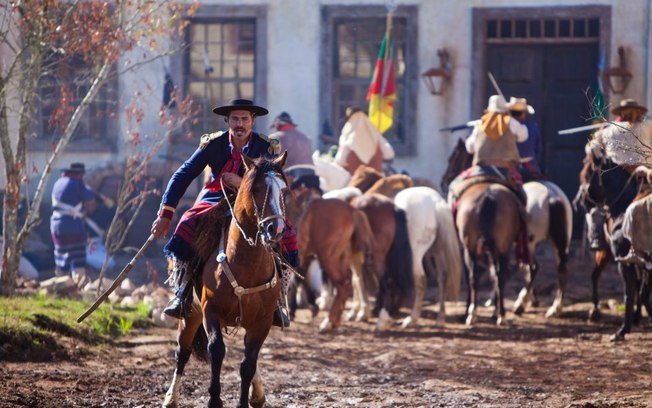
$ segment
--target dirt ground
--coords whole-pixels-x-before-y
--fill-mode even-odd
[[[575,407],[579,408],[652,407],[652,329],[647,325],[636,327],[623,343],[610,343],[609,338],[621,323],[622,311],[606,307],[621,301],[622,286],[614,267],[606,270],[601,281],[601,295],[605,305],[602,322],[591,324],[586,321],[589,308],[591,259],[573,257],[570,266],[571,273],[564,312],[560,318],[543,318],[555,285],[556,276],[549,261],[545,262],[537,286],[542,306],[531,309],[520,317],[508,312],[508,325],[498,327],[491,321],[491,308],[481,308],[479,322],[471,329],[462,324],[463,302],[447,303],[449,318],[444,328],[435,324],[437,308],[432,290],[422,319],[416,327],[403,330],[399,326],[384,335],[375,335],[372,323],[344,323],[339,331],[324,335],[316,333],[324,312],[312,321],[307,310],[300,310],[296,320],[284,333],[275,327],[266,342],[259,361],[266,388],[268,407]],[[121,340],[117,347],[89,349],[80,344],[67,344],[71,359],[46,363],[0,363],[0,407],[151,407],[160,406],[173,372],[175,331],[163,329],[152,329]],[[205,407],[210,373],[207,365],[192,359],[188,365],[181,389],[181,407]],[[222,372],[223,399],[226,406],[235,406],[239,385],[238,364],[242,354],[242,333],[227,338],[228,353]],[[514,275],[510,280],[508,297],[511,306],[522,279]]]

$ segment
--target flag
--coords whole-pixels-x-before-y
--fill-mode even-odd
[[[592,109],[592,122],[603,122],[606,118],[604,94],[603,86],[601,78],[601,75],[605,67],[605,55],[604,50],[602,50],[600,60],[598,64],[598,73],[597,78],[596,91],[593,98]]]
[[[394,102],[396,98],[395,78],[393,56],[393,48],[390,38],[390,33],[389,29],[383,38],[368,93],[366,98],[369,103],[369,119],[378,129],[382,134],[392,126],[393,120]]]

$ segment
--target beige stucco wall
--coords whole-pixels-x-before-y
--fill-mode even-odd
[[[391,1],[372,0],[204,0],[204,4],[239,6],[267,6],[267,78],[261,79],[266,82],[268,107],[272,116],[283,110],[288,111],[303,130],[315,141],[320,130],[319,115],[319,100],[325,96],[319,94],[321,40],[320,35],[320,7],[324,5],[387,5],[418,5],[418,56],[419,72],[438,64],[436,50],[445,47],[450,51],[454,68],[454,75],[448,91],[443,97],[430,95],[419,78],[417,101],[417,157],[396,158],[394,167],[438,182],[446,166],[446,160],[458,136],[437,132],[441,127],[463,123],[470,120],[471,98],[472,11],[473,7],[543,7],[589,5],[617,5],[612,7],[611,66],[617,62],[616,48],[621,45],[627,49],[628,67],[635,77],[623,97],[633,97],[649,105],[652,100],[649,77],[652,64],[652,55],[648,52],[652,30],[650,26],[650,0],[597,0],[591,1],[569,0],[402,0]],[[144,129],[151,134],[157,132],[158,124],[156,113],[161,102],[163,81],[162,64],[154,63],[120,79],[123,101],[129,101],[136,89],[148,93],[151,103]],[[89,154],[62,157],[61,167],[74,160],[98,163],[113,159],[109,154]],[[32,159],[37,163],[43,160],[40,155],[32,155]],[[124,115],[121,120],[122,128],[126,130]],[[257,129],[266,133],[270,130],[261,127]]]

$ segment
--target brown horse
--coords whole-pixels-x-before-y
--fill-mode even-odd
[[[478,278],[483,266],[490,271],[494,286],[495,303],[496,309],[494,313],[498,325],[502,324],[505,314],[504,299],[504,288],[508,272],[510,253],[517,236],[522,218],[519,199],[510,189],[503,185],[495,183],[478,183],[470,187],[462,194],[457,203],[456,224],[460,240],[463,246],[465,262],[469,273],[469,295],[466,324],[470,325],[474,323],[477,313],[477,302]]]
[[[371,229],[364,213],[355,209],[347,202],[337,199],[325,199],[319,198],[308,201],[297,222],[300,262],[299,271],[304,277],[312,259],[316,257],[325,275],[337,291],[328,315],[320,325],[320,332],[324,332],[337,329],[341,324],[343,310],[351,291],[352,279],[351,265],[354,258],[373,257],[373,253],[368,250],[373,245]]]
[[[174,376],[164,402],[165,407],[177,407],[181,376],[193,348],[200,351],[202,344],[207,342],[207,349],[211,364],[210,397],[208,407],[222,407],[220,379],[221,366],[225,355],[225,347],[222,331],[230,327],[243,328],[245,332],[244,341],[244,357],[240,365],[241,389],[238,407],[254,406],[259,407],[264,404],[265,396],[260,373],[257,367],[258,354],[272,326],[273,314],[277,306],[281,288],[277,247],[285,229],[284,217],[283,190],[288,186],[282,170],[287,154],[275,159],[260,158],[253,161],[243,155],[243,164],[247,170],[231,210],[232,215],[225,246],[220,243],[217,257],[215,242],[221,241],[221,230],[226,213],[224,202],[231,206],[227,197],[204,218],[218,223],[210,228],[206,227],[206,221],[202,220],[203,225],[198,226],[196,240],[203,243],[197,246],[198,257],[203,258],[201,301],[194,304],[190,315],[180,323]],[[206,248],[211,248],[212,256],[206,257]],[[201,329],[203,319],[205,331]]]

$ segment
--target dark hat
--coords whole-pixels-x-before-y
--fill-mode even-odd
[[[68,169],[67,169],[62,170],[66,172],[85,173],[85,165],[82,163],[76,162],[78,163],[72,163]]]
[[[217,107],[213,109],[213,113],[223,116],[228,116],[232,110],[245,110],[251,112],[256,116],[263,116],[268,114],[268,110],[262,107],[255,105],[252,100],[242,99],[233,99],[226,105]]]
[[[615,115],[621,115],[622,111],[628,109],[636,109],[644,111],[642,112],[647,112],[647,108],[643,106],[638,104],[634,99],[624,99],[620,101],[618,106],[611,111]]]
[[[269,126],[272,127],[272,128],[277,125],[281,125],[285,124],[296,125],[293,121],[291,117],[287,112],[283,111],[279,115],[275,117],[271,125]]]

